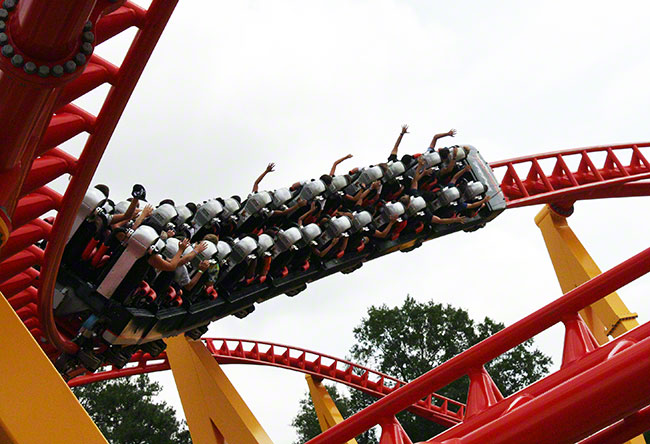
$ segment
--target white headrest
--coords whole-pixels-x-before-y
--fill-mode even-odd
[[[300,194],[300,198],[309,201],[324,192],[326,188],[324,183],[320,180],[316,180],[305,184],[302,188]]]
[[[361,174],[359,180],[362,184],[368,185],[376,180],[380,179],[383,175],[383,170],[378,166],[369,167],[364,169]]]
[[[219,241],[217,245],[217,257],[219,260],[223,260],[229,256],[231,252],[231,248],[229,244],[223,241]]]
[[[196,213],[192,221],[192,224],[197,227],[201,227],[206,224],[220,213],[223,211],[223,207],[219,201],[215,200],[209,200],[203,204],[198,208]]]
[[[441,159],[439,153],[434,151],[433,152],[429,152],[422,155],[423,159],[424,157],[424,162],[425,168],[429,168],[437,165],[441,163]]]
[[[306,242],[310,242],[314,239],[321,234],[321,230],[319,226],[314,223],[311,223],[301,228],[302,236],[304,241]]]
[[[483,183],[473,181],[468,183],[463,194],[463,198],[466,200],[470,200],[484,193],[488,189]]]
[[[155,227],[160,230],[168,223],[177,215],[176,209],[170,204],[163,204],[154,210],[150,217]]]
[[[130,201],[119,201],[114,207],[114,213],[117,214],[125,214],[128,209],[130,205]]]
[[[413,215],[424,209],[426,207],[426,203],[423,197],[419,196],[413,197],[412,195],[411,200],[408,209],[407,208],[408,215]]]
[[[274,208],[278,208],[289,200],[291,199],[291,193],[289,189],[285,187],[286,188],[279,188],[274,191],[272,200]]]
[[[179,224],[186,222],[191,216],[192,218],[192,213],[190,209],[185,206],[176,206],[175,209],[178,215],[177,218],[176,223]]]
[[[352,223],[354,230],[357,231],[368,225],[372,221],[372,217],[370,213],[366,211],[362,211],[354,214],[354,219]]]
[[[240,206],[239,202],[236,200],[232,198],[228,198],[224,200],[224,217],[227,217],[239,210]]]
[[[348,179],[343,175],[337,175],[332,178],[332,182],[329,186],[327,190],[333,193],[337,192],[344,188],[344,187],[348,185]]]
[[[274,245],[274,242],[271,236],[267,234],[263,233],[259,235],[258,242],[257,253],[260,254],[266,251]]]

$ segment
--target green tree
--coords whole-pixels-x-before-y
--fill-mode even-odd
[[[486,317],[482,322],[473,321],[466,310],[433,302],[420,303],[408,295],[402,306],[391,308],[385,305],[379,307],[371,306],[368,310],[368,314],[353,331],[357,343],[350,350],[350,360],[403,380],[410,381],[501,330],[505,326]],[[529,340],[487,364],[486,368],[503,394],[507,396],[534,382],[547,373],[552,359],[533,347],[533,341]],[[445,429],[441,426],[407,412],[396,415],[413,442],[429,439]],[[353,413],[371,404],[375,399],[354,390],[350,396],[341,398],[337,404],[340,410]],[[438,391],[442,395],[465,403],[469,384],[468,378],[464,377]],[[319,433],[320,429],[300,429],[307,421],[294,422],[300,437],[311,438]],[[297,419],[306,414],[309,403],[303,399]]]
[[[186,426],[177,419],[175,410],[164,402],[157,402],[153,399],[161,392],[161,386],[157,383],[151,381],[147,375],[141,375],[136,377],[100,382],[73,388],[74,393],[107,439],[112,444],[191,444],[190,436]]]

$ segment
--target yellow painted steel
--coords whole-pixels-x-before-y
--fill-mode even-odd
[[[565,217],[558,215],[547,204],[534,219],[541,231],[563,293],[571,290],[601,273],[601,271],[569,226]],[[631,313],[615,291],[579,313],[589,327],[600,345],[609,341],[609,336],[616,337],[630,330],[638,325],[636,313]],[[638,436],[625,444],[646,444],[644,436]]]
[[[306,375],[305,377],[307,381],[311,397],[318,419],[321,429],[323,432],[344,420],[326,388],[322,383],[321,380],[316,380],[310,375]],[[357,440],[353,439],[346,442],[345,444],[357,444]]]
[[[535,222],[541,230],[562,290],[564,294],[601,273],[601,271],[568,225],[565,218],[554,213],[547,204],[535,218]],[[608,342],[608,336],[616,337],[637,326],[636,313],[631,313],[617,294],[614,292],[584,310],[580,313],[600,344]]]
[[[165,339],[168,346],[166,351],[181,399],[191,436],[194,444],[272,444],[271,440],[211,354],[201,341],[192,341],[183,336]]]
[[[57,371],[1,293],[0,296],[0,375],[2,375],[0,382],[0,444],[66,444],[73,443],[96,444],[108,444],[95,424],[77,400]]]

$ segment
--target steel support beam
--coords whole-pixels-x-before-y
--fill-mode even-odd
[[[201,341],[191,341],[182,336],[166,339],[167,346],[167,354],[180,396],[193,442],[203,444],[222,444],[226,442],[232,444],[272,444],[271,440],[206,347]]]
[[[554,212],[549,205],[545,205],[535,218],[535,222],[541,231],[563,293],[567,292],[602,273],[598,266],[591,257],[568,224],[566,218]],[[631,313],[615,291],[604,298],[580,311],[581,316],[597,340],[601,345],[609,341],[609,335],[616,337],[630,330],[638,325],[636,313]],[[646,444],[644,436],[638,436],[626,442],[629,444]]]
[[[558,215],[547,204],[535,218],[535,222],[541,230],[563,293],[570,291],[594,277],[600,275],[601,271],[569,226],[565,217]],[[616,337],[637,326],[636,313],[631,313],[615,291],[601,300],[581,311],[581,315],[600,344],[608,342],[608,336]]]
[[[317,416],[321,429],[323,432],[344,420],[326,388],[320,379],[316,379],[309,375],[305,376],[309,388],[310,394]],[[347,440],[345,444],[358,444],[355,439]]]
[[[0,386],[0,442],[8,444],[67,444],[76,442],[87,444],[108,444],[95,424],[80,404],[42,350],[1,293],[0,295],[0,372],[2,379]]]

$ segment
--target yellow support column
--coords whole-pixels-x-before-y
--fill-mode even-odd
[[[601,273],[601,271],[568,225],[565,218],[556,214],[546,205],[535,218],[535,222],[541,230],[562,290],[564,294]],[[584,310],[580,313],[583,318],[600,344],[608,342],[608,336],[616,337],[637,326],[636,313],[630,313],[628,309],[618,295],[614,292]]]
[[[306,375],[306,379],[309,387],[310,394],[318,419],[321,429],[323,432],[343,421],[343,418],[327,390],[320,380],[316,380],[310,375]],[[345,444],[357,444],[357,440],[353,439],[346,442]]]
[[[4,297],[0,294],[0,444],[66,444],[73,443],[96,444],[108,444],[97,427],[76,398]]]
[[[194,444],[272,444],[271,440],[213,357],[201,341],[192,341],[181,335],[167,340],[167,354],[180,396],[191,436]]]
[[[569,226],[565,217],[558,215],[547,204],[534,219],[541,231],[563,293],[567,292],[598,275],[602,272]],[[603,344],[609,341],[609,336],[616,337],[630,330],[638,325],[636,313],[631,313],[615,291],[579,313],[589,327],[599,344]],[[646,444],[644,436],[638,436],[625,444]]]

